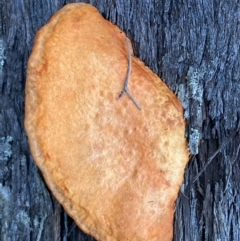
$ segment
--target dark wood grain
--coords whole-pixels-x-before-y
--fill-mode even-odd
[[[148,0],[131,1],[119,0],[94,0],[88,1],[99,9],[103,16],[119,26],[132,40],[135,54],[163,79],[182,101],[185,109],[185,116],[188,121],[187,134],[192,157],[186,169],[185,180],[176,203],[174,230],[174,240],[205,241],[215,240],[230,241],[240,241],[240,235],[240,138],[239,134],[240,84],[240,2],[236,0],[225,1],[221,0],[152,1]],[[31,157],[23,125],[24,111],[24,91],[26,75],[27,61],[33,45],[34,37],[39,28],[44,25],[55,12],[70,1],[58,0],[18,0],[8,1],[0,0],[0,240],[49,241],[89,241],[94,239],[82,233],[64,211],[48,190]],[[194,178],[205,167],[201,176],[193,183]],[[204,166],[213,155],[209,166]],[[234,135],[228,139],[232,132]]]

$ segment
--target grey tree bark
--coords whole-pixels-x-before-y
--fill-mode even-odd
[[[118,25],[132,39],[135,54],[148,66],[159,75],[181,100],[185,109],[185,117],[188,121],[187,134],[192,157],[186,169],[185,180],[176,203],[174,230],[174,241],[211,241],[240,241],[240,137],[239,133],[240,99],[240,0],[184,0],[141,0],[137,1],[123,0],[85,0],[97,7],[104,17]],[[0,0],[0,240],[7,241],[84,241],[95,240],[82,233],[50,193],[32,159],[23,125],[24,111],[24,91],[27,61],[33,45],[34,37],[39,28],[44,25],[55,12],[71,1],[65,0],[14,0],[10,1]]]

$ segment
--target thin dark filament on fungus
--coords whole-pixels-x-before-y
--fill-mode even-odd
[[[126,39],[126,43],[128,54],[128,69],[124,85],[124,87],[120,94],[118,98],[119,99],[124,95],[122,94],[126,93],[136,106],[139,110],[141,110],[141,106],[140,105],[131,94],[128,89],[128,84],[131,72],[132,66],[132,62],[131,55],[129,47],[127,37]]]

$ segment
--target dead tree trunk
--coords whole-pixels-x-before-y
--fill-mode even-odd
[[[185,181],[176,204],[174,241],[196,241],[205,240],[240,241],[240,154],[239,118],[240,104],[240,4],[238,0],[223,1],[215,0],[158,1],[142,0],[137,1],[105,0],[93,0],[89,2],[99,9],[103,16],[119,26],[132,39],[135,54],[163,79],[171,89],[177,93],[185,108],[185,116],[188,122],[187,131],[191,150],[193,154],[186,170]],[[94,240],[81,232],[63,210],[45,186],[44,182],[30,155],[26,136],[23,125],[24,111],[24,91],[27,61],[33,45],[34,36],[39,28],[46,23],[53,13],[70,1],[62,0],[45,1],[41,0],[16,0],[10,1],[0,0],[0,240],[51,241],[73,241]],[[194,179],[204,168],[204,171],[193,184]]]

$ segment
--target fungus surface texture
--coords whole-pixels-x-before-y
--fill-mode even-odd
[[[132,55],[132,44],[119,28],[103,18],[95,7],[83,3],[68,4],[54,15],[50,20],[37,34],[28,65],[25,106],[25,125],[33,158],[41,171],[48,186],[54,195],[82,230],[100,241],[171,241],[173,236],[173,226],[174,204],[183,180],[184,170],[189,158],[186,140],[184,136],[185,128],[182,105],[165,83],[136,57],[131,57],[131,71],[128,84],[128,90],[141,106],[141,111],[126,93],[119,97],[124,85],[129,65],[127,44]]]

